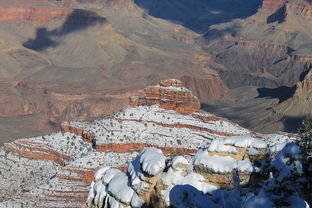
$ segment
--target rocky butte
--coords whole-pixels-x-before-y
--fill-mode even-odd
[[[169,80],[160,81],[159,85],[153,86],[148,87],[144,89],[144,96],[134,96],[130,98],[130,107],[142,106],[159,105],[163,108],[167,110],[174,110],[182,114],[189,114],[198,111],[200,108],[200,104],[198,99],[194,96],[190,90],[186,89],[181,81],[174,79]]]
[[[200,110],[198,99],[177,80],[165,80],[155,87],[147,87],[143,96],[130,99],[130,106],[109,116],[89,122],[67,122],[62,125],[62,131],[45,136],[19,139],[0,148],[0,207],[85,207],[87,203],[89,207],[141,207],[147,205],[155,207],[206,207],[208,203],[213,207],[231,206],[240,204],[244,207],[250,207],[261,199],[266,206],[281,200],[282,196],[271,197],[269,192],[276,178],[288,181],[286,175],[300,170],[300,153],[297,146],[291,142],[296,139],[284,134],[265,135],[252,132],[228,120]],[[292,195],[285,203],[306,203],[297,195]],[[241,195],[238,186],[248,187],[246,195]],[[280,163],[285,160],[290,160],[286,169],[282,169]],[[259,188],[258,182],[264,185]],[[268,173],[274,169],[273,175]],[[296,189],[296,182],[292,185]]]

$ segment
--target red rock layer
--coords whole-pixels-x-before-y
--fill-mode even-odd
[[[187,124],[166,124],[152,121],[148,121],[148,123],[153,123],[159,126],[170,128],[186,128],[194,130],[209,132],[209,133],[214,134],[221,136],[236,136],[238,135],[227,133],[221,132],[213,130],[206,128],[201,127]],[[123,121],[131,121],[140,122],[139,120],[129,119],[118,119],[116,120]],[[205,117],[205,119],[211,119],[211,121],[215,119],[216,120],[222,120],[217,118],[219,117],[210,117],[212,118]],[[203,116],[202,119],[204,119]],[[197,117],[196,115],[195,117]]]
[[[167,110],[174,110],[182,114],[189,114],[198,111],[200,108],[200,104],[197,98],[193,95],[191,91],[181,87],[183,82],[176,80],[167,80],[160,82],[160,86],[154,86],[148,87],[144,89],[144,96],[136,96],[130,97],[130,106],[135,107],[139,106],[152,105],[158,104],[163,108]]]
[[[130,151],[138,152],[145,148],[146,147],[156,147],[162,150],[164,154],[168,155],[172,155],[177,154],[184,155],[193,154],[197,152],[197,150],[193,149],[180,148],[174,147],[159,147],[157,146],[144,143],[106,143],[108,144],[103,144],[96,146],[96,150],[100,152],[111,151],[118,153],[123,153],[132,152]]]
[[[305,1],[306,2],[302,2],[296,3],[297,2],[291,3],[291,2],[286,4],[286,11],[298,16],[302,17],[303,19],[308,20],[312,18],[312,3]]]
[[[27,20],[37,22],[45,22],[53,18],[58,17],[66,16],[70,14],[71,10],[59,8],[44,8],[24,7],[8,7],[6,8],[0,8],[0,21],[19,20]]]
[[[67,132],[72,133],[78,136],[82,136],[84,132],[84,130],[85,129],[81,128],[75,126],[67,125],[61,125],[61,132],[63,133]]]
[[[265,13],[271,14],[276,12],[279,8],[286,3],[286,0],[264,0],[262,4],[262,12]]]
[[[36,146],[36,143],[32,143],[24,141],[16,141],[11,143],[8,143],[4,144],[4,149],[5,149],[11,152],[22,156],[27,158],[34,159],[38,159],[54,161],[54,162],[59,164],[59,165],[63,166],[65,165],[65,161],[71,159],[67,156],[61,154],[52,149],[51,150],[48,146],[42,147],[40,147],[41,145]]]

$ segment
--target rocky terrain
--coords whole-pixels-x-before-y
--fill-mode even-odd
[[[0,166],[1,173],[0,177],[1,185],[1,207],[35,207],[83,207],[88,196],[89,186],[93,179],[93,173],[103,164],[125,171],[129,162],[145,147],[158,147],[167,155],[186,155],[194,154],[197,149],[210,143],[213,139],[253,133],[225,119],[203,111],[199,109],[198,100],[192,93],[182,86],[182,82],[177,80],[169,80],[160,82],[163,90],[158,92],[158,96],[167,99],[168,103],[174,103],[180,108],[174,108],[189,114],[181,114],[171,109],[164,109],[157,105],[146,103],[136,106],[126,108],[118,113],[90,122],[66,122],[61,125],[62,132],[54,133],[44,136],[16,140],[10,143],[5,143],[1,149]],[[193,105],[195,100],[195,104],[191,113],[189,106]],[[146,100],[149,95],[145,95]]]
[[[59,129],[61,122],[68,120],[91,120],[118,111],[127,105],[129,96],[141,93],[140,89],[146,86],[155,84],[160,80],[170,77],[182,80],[189,89],[205,104],[215,100],[225,100],[236,96],[235,92],[243,88],[248,92],[263,88],[292,87],[299,81],[305,70],[305,65],[311,62],[311,30],[309,22],[311,18],[311,2],[303,0],[279,1],[263,0],[230,0],[214,1],[196,0],[191,2],[174,0],[169,2],[163,2],[151,0],[119,0],[115,1],[105,0],[27,0],[23,1],[17,0],[9,1],[1,0],[0,31],[0,129],[3,133],[0,143],[20,137],[29,137],[50,133]],[[233,116],[234,121],[253,129],[262,131],[264,123],[257,125],[252,122],[246,124]],[[277,130],[294,131],[280,125],[276,125]],[[250,117],[249,110],[240,112],[245,117]],[[295,119],[296,126],[300,123],[300,119]],[[244,102],[236,105],[244,108]],[[212,112],[215,107],[207,110]],[[259,101],[252,98],[254,103]]]
[[[216,61],[225,67],[218,71],[223,79],[230,88],[252,85],[262,87],[268,87],[293,86],[300,78],[301,74],[304,70],[304,64],[311,62],[311,56],[310,37],[311,29],[308,23],[311,16],[311,2],[302,0],[282,1],[276,1],[264,0],[257,13],[245,19],[237,19],[227,23],[211,26],[205,35],[207,52],[213,52]]]
[[[3,134],[1,141],[8,141],[21,136],[33,136],[51,132],[57,129],[62,121],[69,120],[86,120],[106,115],[118,110],[127,105],[129,96],[136,94],[138,90],[148,85],[157,83],[161,78],[174,77],[183,80],[196,95],[202,100],[217,99],[228,89],[215,71],[202,63],[211,62],[209,57],[199,46],[195,40],[200,35],[182,26],[156,18],[149,15],[132,1],[50,1],[46,0],[8,1],[0,1],[1,9],[0,22],[0,83],[1,87],[0,100],[0,124]],[[22,123],[24,128],[18,129],[14,127]]]
[[[100,207],[108,205],[112,207],[139,207],[150,204],[154,207],[165,207],[171,205],[175,207],[185,207],[189,206],[204,207],[207,203],[217,206],[240,204],[244,207],[249,207],[261,200],[266,204],[278,203],[282,200],[285,205],[297,204],[304,208],[306,203],[301,197],[306,197],[300,190],[300,183],[292,185],[298,191],[286,200],[282,195],[271,196],[269,192],[277,188],[273,185],[275,180],[283,180],[297,171],[300,178],[300,151],[294,143],[295,135],[279,134],[264,135],[250,131],[228,120],[200,110],[197,98],[176,79],[162,81],[157,85],[145,89],[158,89],[152,93],[140,96],[145,102],[127,107],[121,111],[91,122],[66,122],[62,124],[62,131],[38,137],[20,139],[5,144],[0,150],[0,207],[83,207],[87,205]],[[283,169],[284,160],[292,161]],[[245,189],[236,189],[240,185],[244,185]],[[162,105],[164,100],[172,105]],[[134,103],[132,97],[129,104]],[[188,106],[193,106],[192,112]],[[156,99],[156,103],[149,102]],[[265,186],[258,185],[265,182]],[[222,195],[224,201],[220,202]]]
[[[300,81],[295,85],[291,87],[267,88],[243,87],[232,90],[225,95],[225,99],[223,100],[207,102],[203,107],[205,109],[213,112],[220,116],[226,117],[234,120],[244,127],[251,128],[256,131],[271,133],[279,129],[289,132],[296,132],[299,127],[303,119],[312,115],[311,108],[311,65],[309,64],[304,66],[305,70]]]

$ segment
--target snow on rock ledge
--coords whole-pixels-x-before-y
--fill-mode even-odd
[[[140,155],[140,162],[142,166],[144,172],[148,173],[150,175],[154,176],[164,169],[165,167],[165,157],[160,149],[156,149],[156,148],[151,147],[149,148],[144,148]]]
[[[178,80],[172,79],[160,81],[159,85],[153,86],[148,87],[144,89],[144,96],[134,96],[130,98],[130,106],[134,107],[141,106],[146,106],[158,104],[163,108],[167,110],[174,110],[182,114],[189,114],[198,111],[200,108],[200,104],[198,98],[192,94],[192,92],[184,87],[182,82]]]
[[[258,139],[252,137],[248,135],[243,135],[245,136],[235,136],[222,139],[219,139],[213,140],[207,149],[208,153],[208,155],[213,156],[213,155],[224,156],[230,156],[235,159],[238,160],[243,160],[244,158],[248,158],[252,160],[257,160],[262,159],[265,155],[267,144],[265,141]]]
[[[151,193],[154,187],[165,167],[165,156],[163,155],[161,150],[152,147],[143,149],[136,159],[129,164],[128,170],[128,174],[122,172],[116,169],[105,167],[100,168],[94,175],[94,181],[91,187],[88,199],[88,206],[91,207],[94,205],[100,207],[109,205],[111,207],[141,207],[146,201],[148,202]]]
[[[238,177],[240,182],[239,183],[240,185],[244,185],[248,183],[250,179],[251,173],[256,171],[257,169],[253,167],[251,161],[259,160],[264,158],[266,151],[267,143],[259,139],[254,138],[250,136],[234,136],[229,138],[219,139],[213,140],[209,146],[205,149],[199,150],[194,159],[193,163],[194,167],[194,171],[201,174],[206,178],[207,182],[211,183],[223,188],[229,188],[233,187],[235,182],[233,178]]]

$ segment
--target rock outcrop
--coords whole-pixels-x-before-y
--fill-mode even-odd
[[[159,85],[148,87],[144,89],[144,96],[135,96],[130,98],[130,106],[134,107],[139,106],[148,106],[158,104],[163,108],[167,110],[174,110],[180,113],[185,114],[189,114],[198,111],[200,108],[200,104],[198,99],[193,95],[191,91],[183,87],[183,83],[178,80],[173,79],[169,80],[160,81]]]
[[[0,8],[0,21],[7,21],[24,20],[36,22],[45,22],[53,18],[60,17],[64,17],[70,14],[72,11],[68,9],[58,8],[46,8],[26,7],[9,7],[5,8]]]
[[[194,171],[204,176],[204,177],[208,183],[224,188],[233,188],[237,182],[236,186],[237,185],[247,185],[250,181],[250,176],[256,171],[252,166],[251,160],[252,161],[260,160],[265,158],[267,145],[264,141],[247,136],[239,136],[225,139],[215,140],[212,142],[208,148],[198,152],[194,159]],[[234,179],[237,178],[237,181]]]
[[[98,207],[153,207],[157,208],[170,207],[220,207],[231,204],[237,206],[241,203],[243,207],[251,207],[244,202],[251,199],[240,192],[240,186],[249,187],[245,190],[248,192],[253,189],[254,183],[251,178],[251,175],[259,181],[264,191],[268,193],[272,190],[272,184],[262,184],[263,180],[271,180],[265,178],[268,171],[267,168],[278,168],[274,176],[270,172],[270,178],[279,177],[285,164],[279,167],[280,159],[293,156],[295,162],[286,166],[296,172],[296,168],[300,168],[300,164],[294,165],[301,160],[298,154],[298,146],[290,142],[289,137],[285,142],[270,144],[271,141],[266,141],[247,136],[240,137],[233,137],[225,139],[215,140],[206,148],[198,151],[193,160],[193,166],[191,166],[189,157],[177,156],[172,158],[168,158],[163,155],[161,150],[154,148],[146,148],[130,163],[126,174],[116,169],[105,166],[100,168],[94,175],[94,179],[91,185],[87,202],[89,208]],[[291,148],[293,151],[292,156],[287,155]],[[272,196],[271,200],[278,204],[278,200],[275,200]],[[266,199],[262,204],[267,202],[270,199]],[[289,169],[283,172],[288,173]],[[267,165],[265,161],[270,161]],[[282,193],[287,190],[281,190]],[[258,174],[258,178],[254,175]]]
[[[15,182],[10,171],[18,173],[31,161],[40,161],[37,169],[30,165],[27,173],[37,174],[38,168],[44,166],[44,173],[38,174],[37,181],[30,186],[27,182],[24,189],[19,190],[15,193],[17,197],[6,202],[4,206],[18,206],[22,204],[26,206],[40,206],[44,205],[48,207],[63,206],[75,206],[81,207],[87,198],[88,190],[88,185],[93,179],[93,174],[99,166],[106,165],[114,168],[119,171],[126,171],[127,165],[141,150],[147,147],[161,149],[164,155],[168,156],[179,155],[192,155],[196,153],[197,149],[208,144],[214,139],[244,134],[252,134],[249,131],[223,118],[199,110],[199,104],[195,111],[186,115],[170,110],[166,110],[158,104],[153,105],[128,107],[118,113],[90,122],[65,122],[61,127],[61,132],[41,137],[17,140],[11,143],[6,143],[1,150],[0,160],[6,173],[1,175],[0,181],[7,194],[0,192],[3,199],[7,200],[6,196],[12,196],[14,192],[24,181],[29,181],[23,176]],[[192,95],[190,91],[182,87],[182,83],[176,80],[161,82],[161,88],[169,89],[182,88],[184,95]],[[169,90],[168,98],[177,100],[181,99],[186,102],[190,99],[194,103],[195,95],[187,99],[181,98],[181,94]],[[137,193],[148,202],[150,189]],[[156,179],[146,179],[145,183],[150,182],[151,187],[156,187]],[[15,166],[7,162],[14,157]],[[5,166],[12,167],[8,171]]]
[[[297,100],[305,100],[312,101],[312,67],[311,65],[308,69],[307,73],[304,78],[303,81],[297,83],[296,88],[295,94],[294,94],[293,98]]]
[[[194,112],[184,115],[172,109],[166,110],[157,102],[155,105],[132,106],[110,116],[89,122],[67,122],[62,125],[62,132],[40,137],[17,140],[11,143],[7,143],[0,150],[0,189],[1,207],[83,207],[87,200],[90,206],[106,204],[135,207],[140,207],[144,204],[150,204],[154,207],[166,207],[185,200],[173,200],[173,190],[175,197],[182,198],[181,191],[177,186],[190,185],[198,190],[195,195],[199,194],[208,200],[212,200],[210,196],[204,195],[213,192],[220,188],[232,188],[238,185],[248,185],[252,174],[258,173],[259,167],[254,166],[255,162],[263,159],[266,145],[264,136],[249,131],[229,121],[198,109]],[[189,91],[182,87],[182,83],[176,80],[161,82],[159,88],[169,89],[167,96],[171,99],[182,99],[175,92],[176,88],[183,88],[187,95],[192,95]],[[190,155],[194,155],[199,148],[209,147],[198,152],[191,166]],[[92,188],[89,193],[89,185],[92,181]],[[238,177],[238,184],[232,177]],[[191,199],[187,199],[188,203],[193,203]],[[270,146],[270,150],[277,150]],[[194,95],[190,100],[195,99]]]

